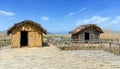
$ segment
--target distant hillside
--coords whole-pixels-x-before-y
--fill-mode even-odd
[[[106,30],[102,30],[105,32],[101,34],[100,37],[102,39],[119,39],[120,41],[120,32],[118,31],[114,31]]]
[[[6,39],[11,38],[11,37],[7,35],[5,31],[0,31],[0,39]]]
[[[53,32],[54,34],[59,35],[65,35],[69,33],[68,31],[63,31],[61,32]]]
[[[119,39],[120,41],[120,31],[114,31],[106,30],[102,30],[105,32],[100,35],[100,39]],[[63,34],[54,34],[60,36],[64,36],[66,38],[71,38],[71,34],[65,33]]]
[[[47,35],[55,35],[53,33],[49,32],[47,32]]]
[[[100,35],[100,39],[119,39],[120,41],[120,31],[114,31],[106,30],[102,30],[105,32]],[[68,34],[68,32],[57,32],[55,33],[47,32],[47,35],[54,35],[63,36],[67,38],[71,38],[71,36],[72,35]],[[0,39],[9,38],[11,37],[7,35],[5,31],[0,31]]]
[[[5,35],[7,33],[4,31],[0,31],[0,35]]]

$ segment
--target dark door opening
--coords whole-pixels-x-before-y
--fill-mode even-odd
[[[26,31],[21,31],[21,38],[20,43],[21,47],[26,46],[28,46],[28,32]]]
[[[87,31],[85,34],[85,40],[89,40],[89,33]]]

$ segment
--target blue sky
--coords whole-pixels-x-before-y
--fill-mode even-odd
[[[62,32],[68,32],[70,31],[76,27],[83,24],[87,24],[92,23],[96,24],[102,28],[103,29],[113,30],[120,31],[120,0],[0,0],[0,31],[2,31],[6,30],[12,26],[15,23],[25,20],[32,20],[39,23],[48,31],[53,33]]]

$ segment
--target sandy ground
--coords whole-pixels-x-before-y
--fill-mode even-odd
[[[0,69],[120,69],[120,56],[117,56],[115,55],[104,51],[96,50],[95,51],[91,50],[85,51],[87,50],[75,50],[65,51],[61,51],[57,48],[53,46],[46,47],[40,48],[23,48],[11,49],[10,46],[6,46],[8,47],[3,47],[0,51]]]

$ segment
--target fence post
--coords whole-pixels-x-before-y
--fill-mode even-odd
[[[88,41],[88,45],[87,47],[89,50],[90,46],[90,41]]]
[[[111,43],[109,43],[110,47],[109,47],[111,50]]]
[[[102,41],[100,41],[100,47],[102,50]]]
[[[79,44],[78,49],[80,49],[81,45],[80,46],[80,41],[79,39]]]
[[[120,45],[119,43],[119,47],[118,52],[119,50],[118,54],[120,55]]]
[[[7,40],[5,40],[4,43],[4,45],[7,45]]]
[[[101,48],[102,46],[102,40],[101,42]]]
[[[0,51],[1,49],[1,44],[0,45]],[[1,39],[0,42],[1,43]]]

